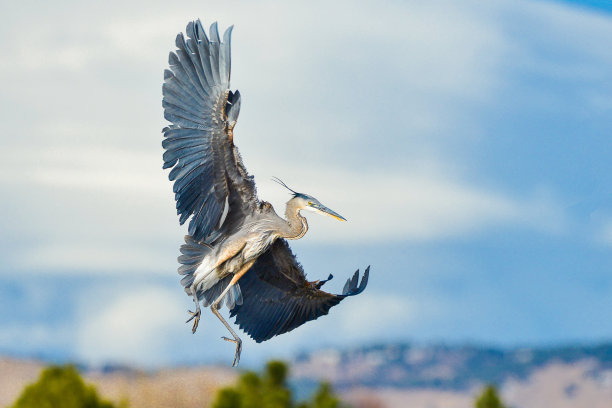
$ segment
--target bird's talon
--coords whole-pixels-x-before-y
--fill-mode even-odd
[[[240,339],[237,339],[236,344],[236,348],[234,360],[232,366],[234,367],[238,365],[240,358],[242,347],[242,343]]]
[[[188,312],[192,315],[191,316],[186,322],[187,323],[191,321],[191,320],[195,320],[194,321],[192,329],[192,333],[195,333],[197,329],[199,323],[200,315],[201,314],[200,310],[198,310],[195,312],[190,311]]]
[[[228,341],[236,344],[236,349],[234,358],[232,366],[236,366],[239,362],[242,349],[242,343],[241,339],[237,338],[238,339],[227,338],[229,337],[222,336],[221,338],[226,341]]]

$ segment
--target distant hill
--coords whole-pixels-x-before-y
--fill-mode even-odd
[[[321,350],[297,356],[291,364],[291,383],[299,398],[306,398],[321,380],[329,380],[341,394],[344,400],[356,407],[466,408],[471,406],[484,384],[493,383],[498,385],[505,403],[515,408],[573,408],[577,407],[612,408],[612,343],[590,346],[519,348],[508,349],[473,346],[450,346],[438,345],[420,346],[405,344],[382,345],[339,350]],[[116,402],[128,400],[130,408],[148,407],[201,408],[209,405],[217,389],[233,382],[240,371],[227,366],[170,367],[148,372],[124,366],[107,366],[97,370],[81,366],[87,381],[95,384],[103,396]],[[11,403],[27,383],[34,381],[42,368],[46,365],[44,361],[0,357],[0,407]]]
[[[541,348],[518,348],[508,349],[471,346],[447,346],[443,345],[417,346],[406,344],[381,345],[343,350],[324,350],[298,356],[293,363],[292,370],[295,380],[303,384],[325,377],[338,388],[368,387],[373,388],[385,387],[407,389],[433,389],[453,391],[464,391],[485,383],[502,384],[510,379],[524,380],[538,370],[551,364],[564,364],[569,365],[587,361],[592,362],[592,369],[589,374],[595,377],[612,369],[612,343],[591,346],[576,346]]]

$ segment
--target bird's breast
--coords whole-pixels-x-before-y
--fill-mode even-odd
[[[277,238],[277,234],[272,233],[258,234],[250,237],[245,246],[244,253],[245,262],[255,259],[265,252],[269,247]]]

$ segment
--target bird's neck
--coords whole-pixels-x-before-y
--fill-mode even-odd
[[[299,212],[301,208],[299,207],[297,202],[290,200],[287,204],[285,213],[286,217],[286,223],[285,227],[282,232],[282,237],[288,239],[299,239],[304,236],[308,229],[308,225],[305,217],[301,216]]]

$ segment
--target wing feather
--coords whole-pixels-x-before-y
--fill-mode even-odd
[[[171,70],[175,73],[175,77],[178,81],[198,103],[205,104],[206,100],[206,91],[202,90],[200,85],[196,80],[196,74],[190,59],[185,51],[184,41],[182,33],[177,35],[175,43],[178,48],[175,53],[171,53],[169,57],[169,62]]]
[[[164,71],[163,98],[164,117],[173,124],[163,129],[164,168],[171,168],[168,177],[174,183],[173,187],[180,224],[189,220],[189,232],[195,240],[210,242],[220,236],[218,229],[227,224],[237,228],[244,218],[259,205],[253,180],[244,167],[242,160],[228,133],[234,122],[229,125],[226,112],[231,111],[233,121],[237,118],[240,101],[238,96],[235,106],[228,102],[231,59],[231,27],[226,30],[221,41],[216,23],[211,25],[208,38],[201,22],[197,20],[188,24],[185,31],[186,35],[179,33],[175,40],[176,50],[170,53],[168,58],[169,68]],[[231,203],[224,214],[225,202]]]
[[[195,24],[195,31],[194,33],[198,48],[200,61],[208,85],[211,89],[215,84],[212,72],[212,69],[208,61],[210,61],[210,55],[209,40],[203,27],[199,19]],[[229,37],[226,41],[230,41]]]
[[[235,323],[258,343],[275,336],[293,330],[308,321],[313,320],[328,313],[329,309],[347,297],[359,294],[366,288],[369,274],[369,266],[365,271],[360,284],[358,271],[348,280],[342,294],[338,295],[328,293],[319,289],[324,282],[308,282],[302,269],[285,240],[279,239],[261,256],[239,282],[243,296],[243,303],[234,307],[230,313],[230,317],[236,317]]]
[[[218,27],[215,21],[210,27],[209,32],[209,36],[210,42],[215,45],[210,49],[210,62],[212,69],[213,77],[216,83],[220,83],[221,81],[219,70],[219,48],[220,40],[218,31]]]

